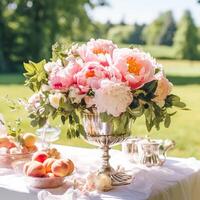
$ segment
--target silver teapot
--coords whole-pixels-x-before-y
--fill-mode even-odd
[[[171,140],[160,140],[145,138],[134,138],[127,140],[122,146],[122,151],[130,156],[130,161],[135,162],[135,163],[144,165],[148,167],[157,166],[162,166],[166,160],[166,152],[175,147],[175,142]]]

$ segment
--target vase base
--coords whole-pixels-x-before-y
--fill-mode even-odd
[[[118,186],[130,184],[132,182],[133,178],[132,176],[127,174],[124,172],[118,172],[114,173],[111,175],[112,183],[113,186]]]

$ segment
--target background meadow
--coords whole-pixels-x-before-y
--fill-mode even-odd
[[[132,132],[133,136],[137,135],[144,136],[148,134],[150,137],[157,138],[166,138],[175,140],[177,145],[175,150],[171,151],[169,155],[184,157],[194,156],[200,159],[200,141],[199,137],[200,131],[200,124],[199,126],[200,118],[200,62],[194,61],[182,61],[162,60],[158,60],[164,65],[168,78],[174,83],[174,92],[180,96],[187,104],[187,107],[191,110],[187,111],[179,111],[173,118],[170,128],[166,129],[163,126],[159,132],[154,129],[149,133],[147,131],[142,118],[136,121],[137,122],[133,125]],[[11,112],[9,108],[8,109],[9,103],[5,100],[6,94],[10,99],[14,99],[31,96],[31,91],[22,84],[24,80],[22,75],[11,74],[13,75],[0,75],[0,111],[4,114],[7,121],[12,121],[19,117],[23,119],[23,131],[34,132],[35,130],[30,126],[29,121],[26,117],[26,112],[22,110],[15,112]],[[61,126],[62,130],[61,138],[56,142],[59,144],[70,145],[74,146],[91,147],[81,139],[74,139],[70,140],[66,138],[65,134],[65,127]],[[61,124],[59,120],[52,123],[55,125],[60,126]],[[12,80],[8,83],[8,80]]]
[[[28,60],[39,61],[44,58],[49,59],[51,56],[51,46],[57,41],[69,44],[75,41],[81,43],[86,42],[90,37],[111,39],[121,47],[135,46],[153,54],[164,67],[167,75],[174,85],[174,92],[180,96],[190,110],[188,111],[179,111],[173,118],[170,128],[166,129],[163,127],[160,131],[152,130],[150,134],[147,131],[142,118],[136,121],[132,128],[132,136],[138,135],[142,136],[149,135],[153,138],[166,138],[175,140],[177,145],[175,150],[171,151],[169,155],[184,157],[194,156],[200,159],[200,23],[199,19],[200,7],[200,3],[196,0],[185,1],[177,0],[167,2],[163,0],[155,0],[151,2],[156,12],[151,12],[145,7],[140,5],[146,5],[147,0],[136,1],[128,0],[124,1],[118,0],[61,0],[57,1],[49,0],[42,0],[38,1],[28,0],[0,0],[0,113],[3,113],[7,122],[11,122],[20,117],[23,120],[22,127],[25,132],[35,132],[35,130],[31,127],[25,111],[21,110],[16,112],[11,112],[9,108],[9,104],[6,99],[28,98],[31,94],[30,90],[24,86],[23,69],[23,62]],[[65,135],[65,127],[61,126],[62,130],[62,136],[56,143],[67,145],[87,147],[92,147],[80,139],[76,139],[68,140]],[[57,126],[61,125],[58,120],[52,123]],[[179,10],[176,14],[177,6]]]

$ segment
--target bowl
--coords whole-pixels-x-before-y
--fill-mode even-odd
[[[14,169],[16,165],[20,163],[20,165],[22,165],[31,160],[32,156],[35,152],[30,152],[32,153],[21,153],[11,154],[7,153],[3,154],[0,154],[0,168],[7,168]],[[22,166],[21,166],[22,168],[24,167]]]
[[[25,181],[28,186],[33,188],[44,189],[52,188],[56,188],[64,184],[65,180],[66,177],[39,177],[25,176]]]

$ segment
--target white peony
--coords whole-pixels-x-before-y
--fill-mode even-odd
[[[57,109],[59,108],[60,102],[62,98],[65,102],[66,100],[66,99],[64,95],[65,94],[60,93],[56,93],[54,94],[50,94],[49,97],[49,101],[51,106]]]
[[[27,110],[36,110],[40,107],[40,103],[42,100],[43,98],[44,100],[44,95],[40,92],[33,94],[28,100],[28,105],[26,107]]]
[[[42,84],[41,89],[42,92],[45,92],[50,91],[51,87],[50,89],[50,86],[46,84]]]
[[[95,92],[94,101],[98,112],[100,113],[107,112],[107,114],[110,114],[114,116],[114,117],[118,117],[121,113],[125,112],[127,108],[131,103],[133,99],[133,97],[132,95],[129,87],[123,83],[119,83],[113,82],[109,80],[103,80],[101,83],[101,87],[97,90]]]
[[[157,96],[152,100],[157,103],[162,107],[163,105],[164,107],[166,97],[171,93],[173,85],[172,84],[162,73],[159,73],[156,77],[157,81],[158,79],[158,84],[157,88],[155,92],[155,96]]]
[[[55,62],[49,62],[44,65],[44,68],[47,73],[50,73],[58,71],[61,67],[62,69],[62,63],[60,59]]]
[[[88,108],[92,107],[95,103],[94,100],[94,98],[90,96],[85,96],[84,98],[86,105],[87,109]]]
[[[80,94],[80,90],[78,88],[74,87],[70,87],[69,94],[69,98],[71,99],[72,103],[76,103],[79,104],[85,95],[86,94]]]

